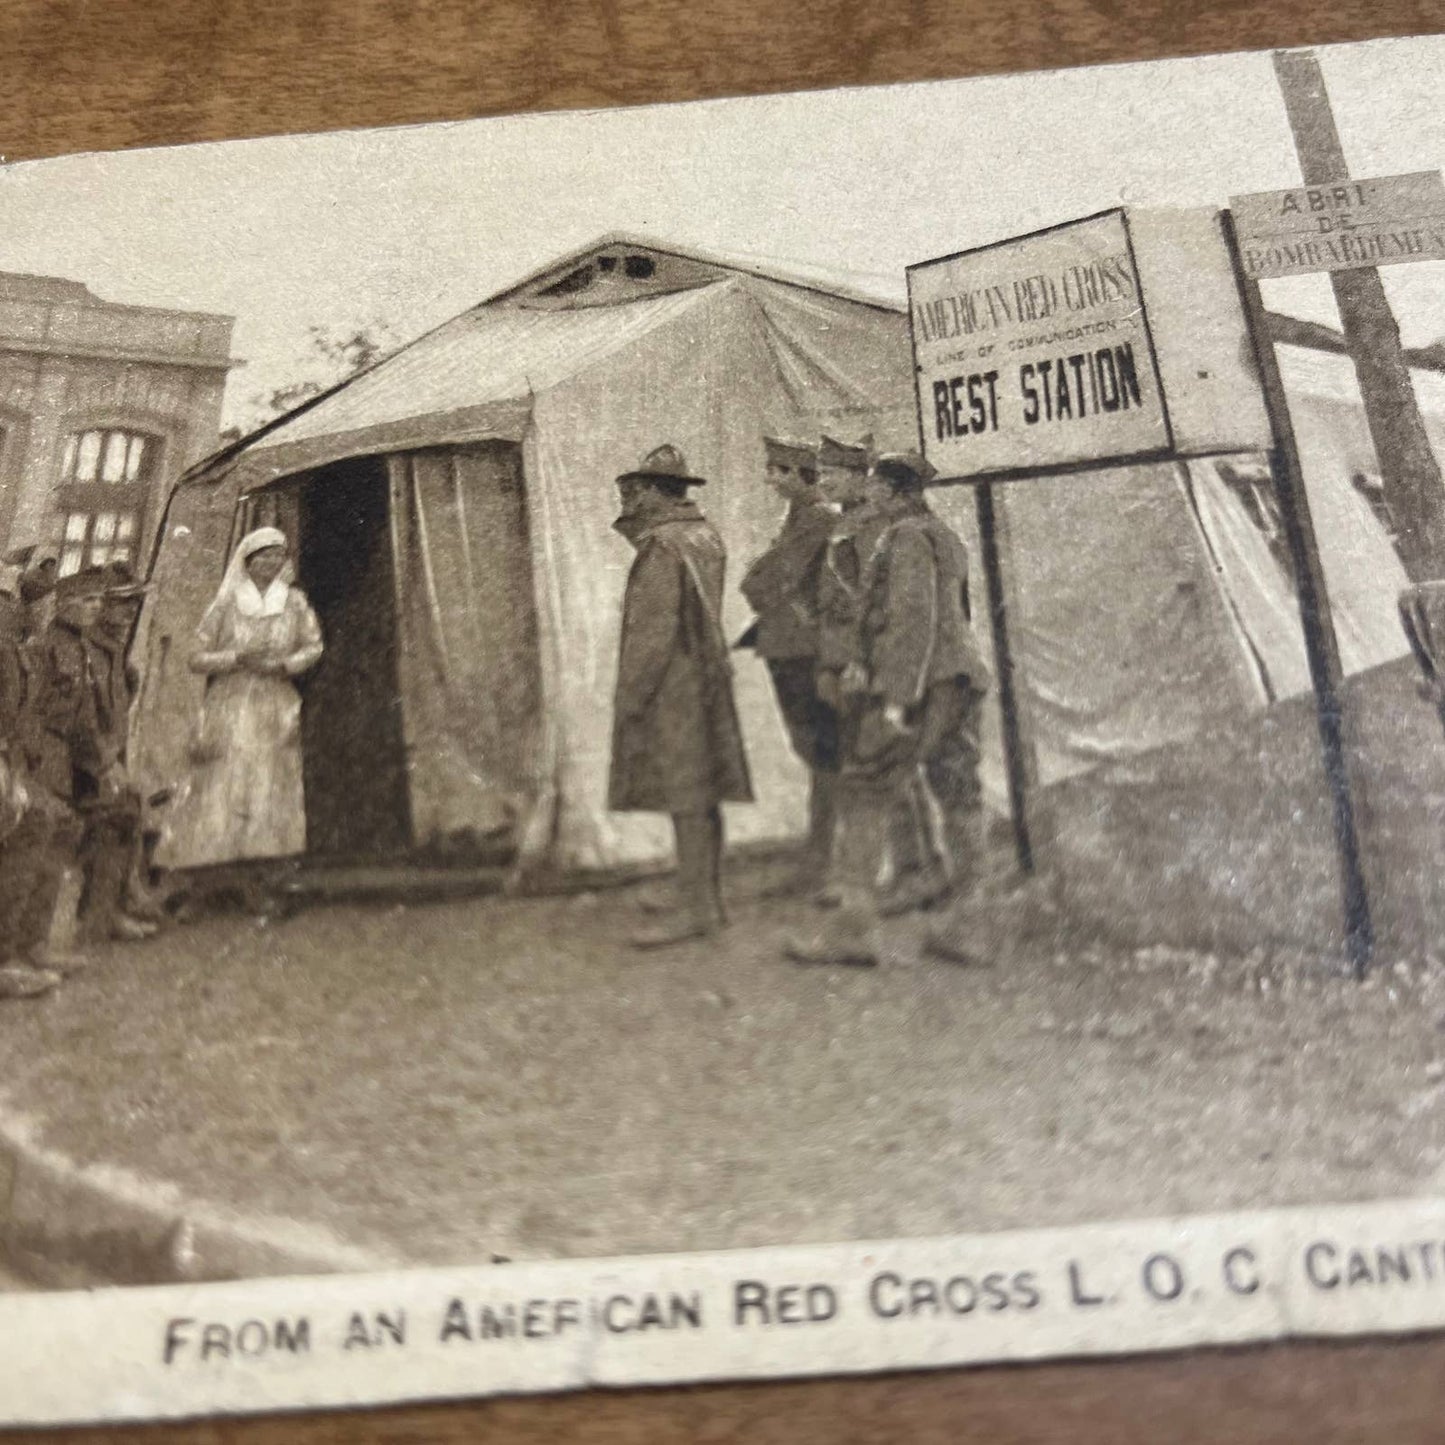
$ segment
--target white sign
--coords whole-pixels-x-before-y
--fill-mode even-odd
[[[1253,279],[1445,259],[1445,182],[1438,170],[1250,194],[1230,199],[1245,274]]]
[[[1165,1350],[1297,1337],[1403,1333],[1445,1327],[1445,1202],[1426,1199],[1154,1220],[991,1234],[604,1260],[579,1260],[129,1289],[21,1294],[5,1299],[6,1340],[0,1427],[324,1408],[577,1388],[848,1373]]]
[[[1125,216],[1120,210],[908,268],[909,301],[920,418],[925,453],[944,478],[972,479],[1001,474],[1037,474],[1076,465],[1168,454],[1172,441]]]

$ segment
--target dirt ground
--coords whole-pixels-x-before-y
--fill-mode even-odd
[[[893,928],[893,957],[877,970],[797,966],[783,961],[780,942],[809,912],[757,897],[768,870],[755,866],[733,881],[735,924],[721,943],[636,955],[622,942],[639,920],[637,888],[555,898],[493,898],[430,905],[317,907],[279,924],[231,914],[176,929],[147,944],[114,949],[48,999],[0,1006],[4,1104],[38,1126],[40,1141],[82,1165],[115,1164],[221,1209],[302,1220],[396,1261],[431,1263],[698,1249],[1019,1227],[1146,1214],[1414,1194],[1432,1190],[1445,1157],[1445,965],[1431,959],[1384,967],[1357,985],[1324,961],[998,943],[987,966],[958,966],[922,955],[922,919]]]

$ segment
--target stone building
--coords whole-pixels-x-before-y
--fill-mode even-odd
[[[170,489],[184,469],[216,446],[234,317],[112,304],[72,280],[0,272],[0,553],[31,543],[55,549],[63,575],[90,564],[125,561],[143,573]]]

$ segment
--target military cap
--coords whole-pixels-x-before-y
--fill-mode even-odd
[[[705,486],[705,479],[690,475],[686,461],[680,449],[673,444],[665,443],[647,453],[636,468],[618,475],[616,481],[633,480],[656,481],[660,480],[680,482],[688,486]]]
[[[937,469],[918,451],[904,451],[884,454],[874,464],[876,472],[895,486],[921,486],[937,477]]]
[[[763,441],[768,464],[809,473],[816,473],[818,462],[817,448],[803,442],[764,436]]]
[[[41,552],[33,547],[20,579],[20,595],[22,600],[29,604],[37,603],[55,591],[58,574],[58,558]]]
[[[119,598],[138,596],[147,590],[137,579],[131,565],[123,561],[114,561],[99,569],[104,574],[107,594]]]
[[[869,469],[872,459],[872,436],[863,437],[856,445],[845,444],[825,435],[821,439],[817,454],[818,466],[865,473]]]

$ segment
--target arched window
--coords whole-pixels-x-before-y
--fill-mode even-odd
[[[147,494],[159,461],[160,442],[156,437],[115,426],[72,433],[65,442],[57,493],[60,528],[60,575],[69,575],[88,566],[134,562],[143,525]]]

